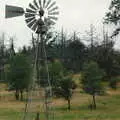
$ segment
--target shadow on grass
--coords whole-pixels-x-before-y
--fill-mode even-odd
[[[72,106],[71,104],[71,108],[70,111],[97,111],[106,109],[106,106],[99,104],[98,105],[96,110],[90,109],[88,105],[89,104],[82,104],[84,105]],[[59,111],[69,111],[67,107],[67,105],[63,105],[65,106],[55,107],[54,110]]]

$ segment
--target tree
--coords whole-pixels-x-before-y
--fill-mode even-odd
[[[10,61],[9,74],[8,80],[10,88],[11,89],[17,91],[15,92],[16,100],[19,100],[19,93],[21,93],[21,100],[23,100],[23,91],[26,89],[27,90],[29,86],[30,82],[30,81],[31,65],[28,58],[25,56],[21,54],[17,54],[16,56],[12,57]]]
[[[15,48],[14,41],[14,37],[11,37],[10,40],[10,46],[9,50],[10,58],[14,56],[15,54]]]
[[[95,26],[92,24],[91,23],[89,30],[86,31],[86,33],[85,38],[84,38],[88,45],[86,55],[86,59],[87,61],[92,60],[94,61],[96,53],[96,48],[98,47],[96,47],[99,43],[99,39]]]
[[[64,77],[60,82],[60,85],[57,91],[56,92],[57,95],[64,98],[64,99],[68,101],[68,110],[72,109],[71,108],[71,98],[72,96],[75,83],[74,82],[72,79],[72,76],[66,76],[68,77]]]
[[[97,46],[96,53],[96,60],[100,67],[105,70],[107,76],[110,80],[111,75],[112,77],[113,68],[114,64],[113,66],[115,58],[114,51],[113,46],[114,48],[114,42],[112,40],[107,40],[106,42],[102,41],[104,42],[100,44],[102,45]],[[108,39],[108,37],[106,38]]]
[[[93,62],[85,63],[83,67],[82,79],[81,83],[82,83],[83,90],[87,93],[93,96],[93,102],[92,106],[95,110],[96,108],[96,101],[95,96],[99,93],[100,93],[103,87],[101,83],[101,81],[104,75],[104,73],[99,67],[97,63],[92,61]]]
[[[68,101],[68,107],[69,111],[71,107],[70,103],[73,91],[74,88],[75,90],[75,84],[73,80],[72,81],[72,76],[67,73],[65,69],[59,60],[55,60],[49,67],[50,73],[51,82],[53,91],[53,94],[57,97],[61,97]]]
[[[54,60],[50,65],[49,63],[49,67],[50,75],[51,83],[53,90],[57,88],[58,88],[58,87],[60,83],[61,78],[62,79],[64,75],[64,71],[65,71],[63,66],[61,62],[58,60]]]
[[[117,26],[118,26],[115,30],[112,36],[112,37],[118,35],[120,31],[119,23],[120,21],[120,11],[119,13],[120,9],[120,1],[118,0],[112,0],[109,8],[109,12],[107,14],[106,12],[105,22],[108,23],[112,23],[116,25]]]
[[[84,62],[85,56],[85,45],[76,37],[77,38],[73,41],[72,41],[67,45],[66,49],[67,53],[66,51],[66,57],[65,64],[67,68],[72,70],[76,72],[79,72],[81,70],[83,62]]]
[[[94,59],[99,65],[103,70],[104,68],[104,70],[106,74],[105,80],[108,80],[109,84],[110,82],[110,87],[115,86],[115,84],[117,85],[116,77],[118,77],[120,73],[120,61],[119,63],[120,59],[120,55],[119,51],[115,51],[114,48],[114,42],[110,39],[109,38],[107,34],[105,38],[106,40],[101,43],[101,45],[97,46],[96,51],[95,59]]]
[[[5,33],[1,33],[3,34],[0,36],[0,80],[4,81],[5,80],[4,71],[4,65],[6,60],[5,59],[5,44],[4,46],[5,38]]]
[[[117,88],[117,82],[118,82],[117,78],[111,78],[110,85],[110,87],[116,90]]]

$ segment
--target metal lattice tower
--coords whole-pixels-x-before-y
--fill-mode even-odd
[[[46,47],[45,49],[46,42],[45,44],[46,39],[46,35],[51,26],[55,24],[59,14],[58,7],[57,5],[56,7],[56,2],[51,0],[33,0],[33,2],[29,4],[28,8],[25,9],[25,10],[21,7],[12,6],[10,5],[6,5],[6,12],[5,16],[6,18],[10,18],[23,15],[25,16],[25,20],[28,27],[37,34],[37,39],[35,49],[35,55],[33,67],[32,83],[30,87],[29,86],[28,98],[26,102],[23,120],[41,120],[39,119],[46,120],[53,120],[54,118],[54,116],[51,107],[52,93],[49,75],[48,64],[47,60]]]

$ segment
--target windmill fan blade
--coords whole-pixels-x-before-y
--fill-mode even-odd
[[[54,12],[52,11],[58,10],[58,6],[55,7],[50,10],[48,11],[50,12]]]
[[[30,2],[29,6],[31,9],[36,10],[37,10]]]
[[[28,8],[26,8],[26,12],[32,13],[36,13],[36,11],[34,11]]]
[[[27,23],[28,23],[35,19],[35,17],[31,17],[33,18],[29,18],[25,20]]]
[[[42,7],[42,3],[41,0],[39,0],[40,9]]]
[[[54,20],[58,20],[58,18],[57,17],[49,16],[47,17]]]
[[[33,21],[26,25],[29,27],[30,29],[36,21],[36,19],[33,20]]]
[[[46,4],[45,8],[47,8],[51,2],[51,0],[48,0],[47,4]]]
[[[50,25],[54,25],[56,23],[54,21],[47,18],[48,19],[45,19],[46,22],[48,26]]]
[[[18,16],[22,16],[24,13],[24,9],[22,7],[18,7],[14,6],[6,5],[5,12],[5,18],[9,18]]]
[[[27,18],[31,17],[35,17],[35,15],[34,14],[26,13],[25,14],[26,19]]]
[[[33,1],[35,6],[38,8],[39,8],[38,4],[37,4],[36,0]]]
[[[55,24],[55,22],[51,20],[49,20],[50,24],[53,25]]]
[[[48,13],[48,15],[59,15],[59,12],[50,12],[52,13]]]
[[[48,10],[56,4],[56,2],[54,2],[47,8]]]
[[[45,6],[46,0],[43,0],[43,9]]]

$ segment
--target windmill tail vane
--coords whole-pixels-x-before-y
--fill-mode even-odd
[[[6,5],[5,12],[5,18],[9,18],[18,16],[22,16],[24,13],[24,9],[22,7],[18,7],[9,5]]]

